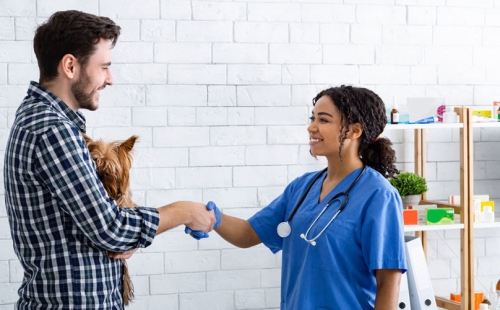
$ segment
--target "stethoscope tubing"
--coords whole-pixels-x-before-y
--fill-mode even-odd
[[[359,180],[366,170],[366,166],[363,166],[362,170],[348,188],[347,190],[336,194],[331,198],[309,227],[305,234],[301,234],[300,237],[314,246],[316,244],[315,240],[322,234],[339,214],[346,206],[348,202],[349,198],[349,193],[354,186]],[[333,217],[317,235],[317,236],[311,239],[307,239],[307,235],[311,229],[319,219],[333,201],[339,198],[341,196],[345,196],[345,200],[341,204],[339,208],[335,213]],[[295,206],[288,218],[286,222],[280,223],[277,228],[279,234],[282,238],[286,237],[290,234],[291,230],[290,223],[296,213],[302,204],[305,198],[308,194],[313,186],[316,182],[327,170],[327,168],[325,168],[315,177],[301,197]],[[282,232],[284,228],[286,232]]]

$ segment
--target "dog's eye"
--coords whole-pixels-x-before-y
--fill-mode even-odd
[[[107,177],[107,173],[100,173],[99,176],[100,179],[102,180],[106,178]]]

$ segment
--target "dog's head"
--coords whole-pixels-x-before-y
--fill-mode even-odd
[[[130,172],[132,161],[132,150],[138,138],[137,136],[132,136],[128,139],[124,141],[119,141],[105,142],[101,140],[92,140],[88,135],[83,135],[86,141],[91,155],[96,164],[99,177],[104,187],[108,193],[117,203],[121,207],[133,207],[129,194]]]

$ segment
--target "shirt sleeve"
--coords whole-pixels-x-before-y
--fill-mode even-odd
[[[407,268],[406,262],[404,238],[404,230],[402,214],[402,203],[399,194],[395,191],[382,188],[375,191],[371,198],[372,200],[369,208],[367,209],[361,231],[363,255],[369,269],[373,272],[378,269],[402,269],[405,273]]]
[[[292,190],[297,182],[297,179],[288,186],[282,194],[272,201],[269,205],[258,212],[248,220],[251,225],[265,246],[269,248],[274,254],[282,250],[283,244],[283,238],[277,234],[277,226],[282,222],[286,221],[290,212],[287,207],[291,196]]]
[[[52,196],[46,199],[55,199],[63,212],[67,213],[74,223],[94,244],[103,249],[114,252],[120,252],[139,247],[146,247],[151,244],[158,228],[159,218],[158,211],[154,208],[141,207],[129,209],[119,208],[113,199],[109,197],[98,177],[84,140],[78,129],[68,124],[62,123],[49,129],[38,137],[37,148],[35,154],[35,165],[37,169],[37,176],[48,188]]]

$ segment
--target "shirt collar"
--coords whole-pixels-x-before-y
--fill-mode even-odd
[[[35,81],[31,81],[28,90],[28,95],[30,96],[49,103],[68,118],[71,121],[84,133],[86,132],[86,120],[83,114],[79,111],[74,111],[65,103],[58,97],[50,91],[45,88],[41,86]]]

